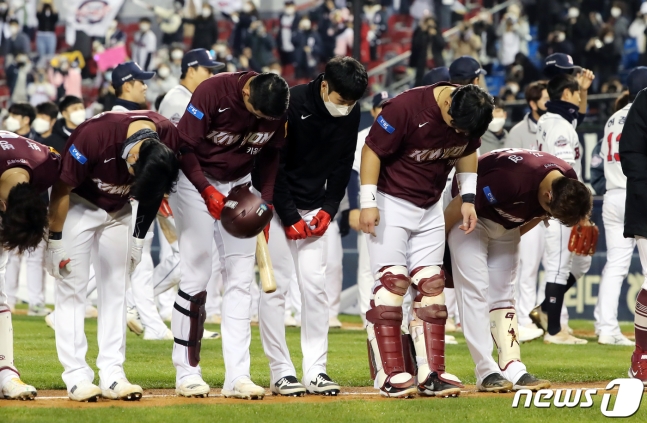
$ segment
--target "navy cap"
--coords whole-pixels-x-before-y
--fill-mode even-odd
[[[185,53],[182,59],[181,68],[182,73],[186,73],[189,67],[200,66],[214,70],[219,70],[225,67],[225,64],[214,60],[213,57],[209,51],[203,48],[197,48],[189,51]]]
[[[567,73],[567,74],[576,73],[580,72],[582,68],[574,64],[571,56],[563,53],[554,53],[545,59],[544,73],[551,78],[560,74]]]
[[[470,56],[461,56],[452,62],[449,68],[449,74],[452,79],[471,79],[475,78],[480,75],[485,75],[488,73],[483,69],[482,69],[480,64],[477,60]]]
[[[372,108],[376,108],[380,106],[383,102],[392,98],[387,91],[383,91],[379,93],[378,93],[373,96],[372,103]]]
[[[647,67],[643,66],[635,67],[628,75],[627,83],[628,89],[631,96],[635,96],[641,91],[645,88],[647,88]]]
[[[439,82],[450,82],[450,75],[448,67],[438,67],[431,70],[424,75],[421,81],[422,86],[427,86],[435,84]]]
[[[148,80],[154,77],[156,73],[143,71],[137,63],[131,61],[117,65],[112,72],[112,83],[113,87],[120,87],[126,82],[137,80],[142,81]]]

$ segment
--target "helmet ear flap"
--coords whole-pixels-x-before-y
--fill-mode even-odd
[[[221,224],[226,231],[233,236],[239,238],[252,238],[261,233],[266,226],[271,221],[273,214],[271,207],[258,196],[251,191],[251,183],[245,183],[232,188],[229,194],[225,199],[225,205],[221,214]]]

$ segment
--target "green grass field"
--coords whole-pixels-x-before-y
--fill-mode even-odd
[[[335,399],[319,404],[268,404],[232,400],[231,405],[195,405],[148,408],[123,408],[113,407],[97,409],[23,408],[20,402],[0,401],[0,422],[26,421],[103,421],[158,422],[184,419],[188,422],[215,421],[243,422],[247,421],[284,422],[347,421],[351,422],[403,420],[407,414],[415,420],[425,418],[446,422],[474,420],[479,422],[528,421],[592,421],[603,420],[599,405],[601,394],[596,397],[597,404],[589,409],[536,409],[511,409],[512,397],[493,395],[489,397],[371,401]],[[555,346],[536,341],[522,345],[522,356],[530,371],[555,383],[605,382],[626,376],[632,347],[616,347],[597,345],[595,338],[590,338],[587,346]],[[39,318],[14,315],[15,361],[24,381],[42,389],[66,389],[60,377],[62,368],[56,356],[54,332]],[[175,373],[171,360],[172,341],[147,341],[128,333],[126,373],[130,381],[146,388],[174,388]],[[329,356],[328,373],[343,386],[372,386],[367,367],[365,336],[364,331],[332,330],[329,337]],[[203,342],[201,365],[205,381],[213,387],[222,387],[224,373],[220,340]],[[447,345],[447,370],[457,375],[465,384],[475,384],[473,365],[461,333],[456,335],[460,345]],[[252,362],[251,373],[253,381],[265,387],[269,386],[268,362],[263,353],[258,328],[254,326],[251,350]],[[299,377],[301,357],[298,328],[287,328],[288,343]],[[88,361],[93,368],[97,353],[96,334],[96,320],[85,320],[89,344]],[[572,321],[571,326],[576,330],[593,330],[592,322]],[[632,419],[647,420],[646,405]],[[359,322],[359,317],[343,316],[343,322]],[[631,325],[626,325],[622,331],[631,331]],[[207,329],[218,330],[217,326],[207,325]]]

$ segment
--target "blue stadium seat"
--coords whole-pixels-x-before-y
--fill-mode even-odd
[[[627,38],[624,43],[624,48],[622,60],[621,64],[623,69],[631,69],[637,66],[639,59],[639,54],[638,49],[637,42],[635,38]]]

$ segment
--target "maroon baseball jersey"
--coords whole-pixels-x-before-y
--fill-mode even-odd
[[[242,96],[242,89],[248,80],[258,74],[254,72],[238,72],[236,73],[220,73],[202,82],[194,92],[186,111],[180,120],[177,127],[181,141],[193,148],[203,171],[218,181],[233,181],[249,174],[253,167],[255,157],[264,146],[281,148],[285,142],[286,118],[274,120],[259,119],[246,109]]]
[[[66,144],[60,178],[65,183],[75,188],[74,192],[101,208],[109,212],[119,211],[128,201],[132,177],[122,156],[123,147],[127,137],[128,128],[131,123],[138,120],[147,120],[154,123],[161,142],[176,152],[180,149],[177,131],[174,125],[161,115],[155,112],[142,110],[127,112],[108,112],[102,113],[83,123],[75,129]]]
[[[36,188],[39,192],[44,192],[49,188],[58,180],[61,163],[61,158],[60,154],[50,147],[44,145],[37,142],[6,131],[0,131],[0,175],[9,169],[18,167],[26,169],[30,175],[30,184]]]
[[[430,86],[411,89],[386,102],[382,111],[371,128],[366,140],[366,145],[378,155],[382,163],[377,187],[379,191],[408,201],[421,208],[428,208],[440,200],[449,173],[459,159],[472,153],[480,146],[480,138],[470,138],[457,132],[445,123],[434,95],[434,88],[441,86],[455,86],[448,83],[440,83]]]
[[[497,223],[508,229],[513,229],[533,219],[547,214],[540,204],[538,199],[539,185],[549,172],[556,170],[560,172],[566,177],[577,180],[577,174],[571,166],[564,161],[544,152],[518,149],[502,149],[493,151],[480,157],[478,165],[478,174],[475,206],[478,217],[488,219]],[[456,180],[454,181],[452,193],[457,194],[458,190]]]

